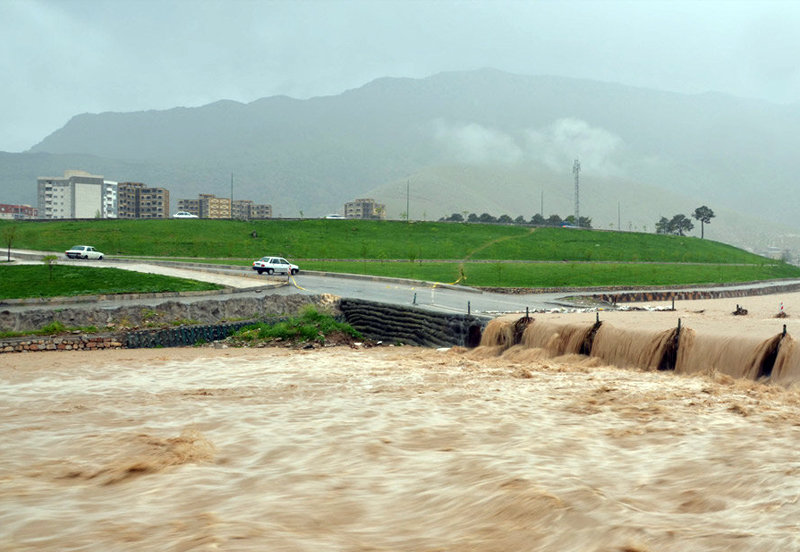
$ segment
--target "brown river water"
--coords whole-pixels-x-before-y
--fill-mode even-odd
[[[601,359],[575,355],[549,357],[542,348],[517,345],[502,352],[496,347],[443,351],[406,347],[313,350],[200,348],[16,354],[0,357],[0,550],[69,551],[187,550],[367,551],[522,550],[573,551],[800,550],[800,391],[736,378],[722,373],[682,374],[605,366]]]

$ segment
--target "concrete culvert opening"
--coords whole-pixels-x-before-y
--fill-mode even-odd
[[[514,345],[521,344],[524,333],[528,326],[533,323],[533,318],[526,316],[517,320],[514,324],[514,334],[513,341]]]
[[[474,348],[479,346],[481,342],[482,336],[482,327],[476,324],[468,327],[465,346],[469,348]]]
[[[774,369],[784,334],[779,334],[764,343],[763,352],[757,374],[756,379],[766,378],[771,377]]]
[[[579,353],[587,356],[591,356],[591,352],[593,347],[594,340],[598,331],[602,325],[602,322],[598,320],[586,335],[580,348]]]
[[[676,328],[669,331],[668,335],[665,336],[664,343],[661,353],[661,358],[658,364],[657,369],[660,371],[673,371],[676,365],[680,338],[680,328]]]

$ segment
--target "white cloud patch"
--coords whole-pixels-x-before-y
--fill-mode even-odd
[[[435,137],[444,149],[446,154],[459,162],[476,165],[490,165],[494,164],[511,165],[519,162],[525,157],[522,149],[511,136],[501,131],[488,128],[475,123],[456,125],[450,125],[438,120],[435,125]]]
[[[579,119],[567,118],[557,120],[547,127],[523,131],[518,138],[503,131],[486,127],[476,123],[462,124],[448,124],[442,121],[435,122],[435,137],[447,156],[455,161],[475,165],[513,165],[525,162],[541,164],[554,171],[570,170],[575,159],[579,159],[583,169],[607,176],[621,174],[620,162],[624,144],[623,140],[615,134]]]
[[[593,127],[586,122],[578,119],[568,118],[558,120],[542,130],[531,130],[527,131],[526,150],[530,159],[543,164],[553,170],[562,170],[571,167],[574,160],[579,159],[583,169],[604,175],[618,175],[622,172],[618,164],[624,143],[620,137],[601,128]]]

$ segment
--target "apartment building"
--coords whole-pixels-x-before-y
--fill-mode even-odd
[[[199,194],[200,210],[200,218],[223,219],[231,218],[231,202],[230,198],[218,198],[213,194]]]
[[[219,198],[212,194],[199,194],[198,199],[179,199],[177,205],[179,211],[185,211],[202,218],[232,218],[242,220],[263,219],[272,217],[272,206],[267,204],[256,204],[251,200],[236,200],[232,201],[228,198]]]
[[[178,212],[183,211],[188,212],[200,218],[200,213],[201,205],[199,199],[179,199],[177,205]]]
[[[0,204],[0,219],[24,219],[37,218],[37,209],[29,205]]]
[[[265,219],[272,218],[272,206],[269,204],[253,204],[250,208],[250,213],[249,220],[258,219]]]
[[[156,188],[146,187],[143,183],[133,182],[122,182],[117,185],[118,218],[169,218],[169,191],[163,188]]]
[[[236,219],[243,220],[264,219],[272,217],[272,209],[271,205],[265,204],[256,204],[251,200],[233,200],[232,217]]]
[[[344,212],[346,218],[359,219],[375,219],[384,220],[386,211],[385,204],[379,204],[374,199],[368,198],[357,199],[352,202],[345,203]]]
[[[63,177],[37,177],[37,201],[38,213],[41,218],[104,218],[110,215],[106,208],[106,195],[112,189],[106,185],[103,176],[95,175],[82,171],[70,170],[65,172]]]
[[[108,180],[104,180],[103,187],[103,218],[116,218],[118,215],[117,195],[118,191],[118,182]]]

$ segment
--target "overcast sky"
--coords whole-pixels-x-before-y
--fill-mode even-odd
[[[245,102],[280,93],[298,98],[336,94],[382,76],[423,77],[443,71],[490,67],[522,74],[571,76],[687,93],[714,91],[783,103],[800,102],[800,1],[656,1],[567,0],[549,1],[320,0],[316,1],[210,0],[0,0],[0,151],[25,151],[78,114],[198,106],[224,98]]]

